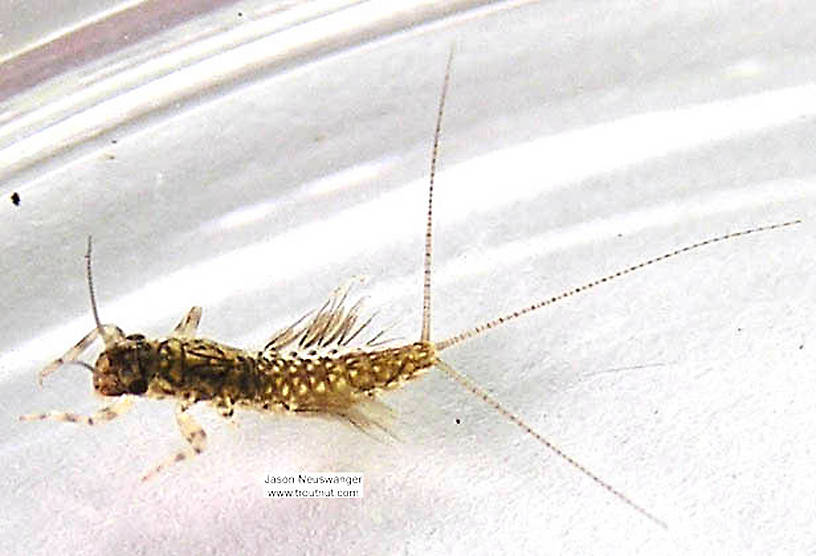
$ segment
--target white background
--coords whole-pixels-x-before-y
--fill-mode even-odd
[[[248,39],[241,32],[274,17],[249,4],[209,14],[237,46],[172,62],[166,72],[149,73],[168,55],[153,43],[137,45],[4,102],[6,136],[0,152],[3,313],[0,335],[0,486],[3,553],[454,553],[806,553],[816,549],[813,458],[816,382],[812,323],[816,134],[816,14],[807,2],[622,2],[533,2],[372,24],[347,43],[311,38],[364,20],[351,9]],[[91,412],[105,403],[93,395],[86,369],[65,366],[38,390],[35,375],[92,328],[82,260],[87,234],[95,235],[95,276],[102,319],[151,336],[166,334],[193,303],[204,306],[203,336],[256,349],[277,329],[321,303],[330,290],[351,276],[366,275],[370,306],[407,341],[420,334],[422,234],[430,145],[445,61],[452,42],[456,52],[441,145],[436,206],[433,338],[439,340],[476,324],[680,246],[739,229],[802,218],[800,226],[721,243],[647,268],[444,351],[444,360],[472,377],[544,436],[670,525],[667,532],[648,522],[436,371],[382,399],[397,412],[393,440],[371,438],[335,421],[240,412],[233,428],[203,404],[193,412],[210,435],[207,452],[142,485],[138,475],[181,446],[170,401],[140,401],[131,413],[104,427],[16,422],[17,415],[51,409]],[[266,473],[298,471],[363,471],[366,496],[360,500],[269,500],[262,487]],[[144,58],[131,81],[121,76],[136,51]],[[195,19],[170,34],[196,33]],[[13,190],[23,198],[18,208],[7,199]]]

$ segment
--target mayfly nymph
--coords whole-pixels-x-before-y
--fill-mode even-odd
[[[611,494],[657,524],[666,527],[663,522],[543,437],[476,383],[439,358],[439,352],[531,312],[653,264],[702,247],[730,239],[797,224],[798,220],[762,226],[714,237],[665,253],[484,323],[440,341],[431,341],[431,273],[433,192],[442,116],[449,84],[453,51],[447,63],[437,115],[432,149],[425,230],[422,325],[418,341],[388,348],[381,332],[363,342],[364,331],[372,320],[361,317],[361,302],[348,303],[348,287],[338,288],[320,308],[277,333],[261,350],[250,351],[195,337],[202,312],[200,307],[192,307],[167,338],[149,339],[140,334],[127,335],[117,326],[99,321],[91,270],[91,238],[86,251],[86,270],[95,327],[71,349],[39,372],[40,380],[64,364],[76,363],[90,370],[95,391],[115,402],[89,416],[63,412],[51,412],[21,416],[22,421],[50,419],[91,425],[112,420],[124,412],[136,396],[177,399],[176,419],[187,446],[142,476],[144,480],[171,464],[202,452],[206,446],[206,433],[187,412],[198,401],[208,401],[225,417],[231,416],[235,407],[338,417],[358,427],[382,426],[377,413],[387,409],[376,400],[379,393],[399,386],[436,367]],[[105,345],[93,366],[79,358],[97,338]]]

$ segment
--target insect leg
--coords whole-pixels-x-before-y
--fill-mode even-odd
[[[64,364],[76,362],[90,368],[89,364],[78,361],[79,356],[99,337],[99,328],[94,328],[75,345],[60,357],[49,364],[38,373],[38,384],[42,386],[43,379]],[[102,327],[104,333],[117,340],[124,338],[124,333],[118,327],[111,325],[106,325]]]
[[[141,477],[142,481],[146,481],[164,469],[177,462],[183,461],[203,452],[206,448],[206,433],[202,428],[187,411],[192,406],[194,402],[185,400],[179,403],[176,408],[176,418],[179,429],[182,435],[189,445],[189,448],[181,450],[161,463]]]
[[[38,383],[41,387],[44,377],[52,373],[63,364],[77,360],[80,354],[84,351],[95,341],[98,336],[98,329],[94,328],[75,345],[64,354],[50,363],[38,373]]]
[[[215,407],[220,416],[226,420],[233,429],[239,429],[239,422],[234,417],[235,404],[233,402],[230,398],[223,398],[217,402]]]
[[[231,419],[234,414],[234,406],[230,400],[223,400],[216,408],[220,416],[226,419]]]
[[[54,420],[64,422],[83,423],[89,425],[101,424],[112,420],[122,415],[128,411],[132,405],[133,399],[129,396],[122,396],[115,402],[101,409],[89,416],[66,412],[51,411],[37,414],[29,414],[18,417],[20,421]]]
[[[182,338],[190,338],[194,337],[201,319],[202,313],[202,308],[194,305],[178,324],[172,332],[171,337]]]

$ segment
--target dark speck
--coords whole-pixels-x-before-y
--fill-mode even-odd
[[[455,419],[456,424],[460,424],[461,422],[462,421],[458,418]]]
[[[115,145],[116,144],[119,142],[115,139],[114,139],[110,142]]]
[[[802,350],[804,348],[804,344],[800,344],[799,346],[799,350]]]
[[[17,192],[13,192],[11,196],[11,200],[12,202],[15,206],[19,206],[20,204],[20,197],[18,193]]]
[[[238,17],[242,17],[243,15],[243,13],[242,12],[238,12]]]

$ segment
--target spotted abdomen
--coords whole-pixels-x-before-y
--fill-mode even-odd
[[[407,346],[373,351],[356,351],[332,357],[301,357],[294,354],[286,355],[274,351],[263,354],[258,369],[264,383],[262,394],[263,402],[267,404],[278,404],[289,410],[310,411],[334,411],[350,407],[363,396],[373,395],[378,391],[396,387],[409,380],[418,376],[434,364],[436,356],[433,344],[426,342],[418,342]]]

